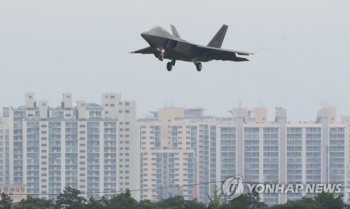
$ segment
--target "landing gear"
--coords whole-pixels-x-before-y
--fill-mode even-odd
[[[171,62],[168,62],[167,65],[167,70],[170,71],[172,70],[172,66],[173,66]]]
[[[172,70],[172,66],[176,66],[175,65],[176,60],[173,59],[172,61],[167,63],[167,70],[170,71]]]
[[[198,72],[200,72],[202,69],[202,63],[200,62],[198,62],[197,58],[193,58],[195,59],[192,59],[192,61],[195,65]]]
[[[202,69],[202,64],[203,63],[200,62],[196,63],[196,67],[198,72],[200,72]]]
[[[164,50],[161,50],[161,53],[158,58],[160,61],[163,61],[164,57]]]

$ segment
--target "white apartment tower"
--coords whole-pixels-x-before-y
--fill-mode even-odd
[[[217,149],[216,144],[216,120],[212,117],[203,117],[203,109],[199,108],[192,109],[178,108],[171,107],[162,109],[157,112],[152,112],[153,117],[149,118],[139,119],[141,142],[141,190],[141,199],[159,200],[174,195],[181,195],[188,199],[192,199],[196,198],[204,202],[207,200],[206,194],[211,192],[211,186],[215,186],[216,182]],[[151,189],[153,188],[162,188],[160,189]]]
[[[347,124],[335,121],[335,110],[327,108],[320,110],[315,122],[302,122],[292,123],[287,121],[286,109],[276,108],[275,121],[267,121],[267,108],[256,108],[250,111],[245,108],[235,108],[231,110],[232,117],[226,118],[220,118],[204,116],[202,109],[164,108],[157,112],[153,112],[153,117],[139,119],[141,142],[141,188],[150,189],[141,192],[141,199],[159,200],[170,195],[179,194],[188,199],[198,198],[202,202],[208,203],[207,194],[211,195],[212,189],[215,185],[220,186],[222,181],[229,177],[238,176],[243,177],[243,181],[253,183],[304,184],[336,183],[346,185],[349,154],[349,132]],[[314,195],[302,193],[296,194],[286,193],[288,194],[261,194],[262,200],[269,204],[285,203],[286,201]],[[348,194],[343,187],[345,200],[349,199]],[[166,194],[163,189],[167,188]],[[172,188],[171,193],[168,188]]]
[[[124,162],[129,165],[139,164],[139,157],[130,155],[130,147],[134,145],[137,149],[138,139],[135,135],[136,131],[136,107],[135,102],[121,101],[121,94],[103,94],[102,105],[82,101],[74,102],[71,93],[64,93],[61,104],[57,107],[49,107],[47,101],[36,102],[34,94],[28,93],[25,96],[25,105],[18,108],[4,108],[3,118],[9,132],[9,144],[3,147],[9,148],[8,158],[9,162],[9,183],[14,184],[18,183],[27,185],[27,193],[38,197],[49,198],[55,198],[67,185],[78,189],[88,198],[92,196],[110,196],[128,188],[132,189],[139,188],[138,182],[129,179],[139,174],[139,168],[134,166],[126,166]],[[137,199],[140,194],[132,193]],[[128,135],[127,130],[134,133]]]
[[[8,184],[10,183],[9,178],[10,180],[9,163],[9,128],[6,122],[6,118],[0,117],[0,184]]]
[[[117,168],[118,166],[118,173],[117,175],[119,179],[118,191],[121,192],[125,191],[127,189],[133,190],[131,194],[135,199],[139,200],[140,194],[139,190],[140,188],[140,184],[139,180],[140,176],[140,167],[134,165],[140,165],[140,155],[139,130],[137,125],[136,112],[136,101],[122,101],[120,94],[111,93],[107,94],[107,93],[102,95],[102,107],[104,108],[103,117],[106,118],[111,118],[118,119],[118,155]]]

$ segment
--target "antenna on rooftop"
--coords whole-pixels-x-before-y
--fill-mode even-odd
[[[282,107],[282,98],[280,97],[279,101],[280,99],[279,104],[280,102],[279,106]]]

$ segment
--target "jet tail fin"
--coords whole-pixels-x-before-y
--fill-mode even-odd
[[[224,24],[212,39],[207,46],[219,48],[221,48],[222,44],[228,28],[228,26]]]
[[[170,26],[171,26],[173,36],[178,37],[176,38],[181,38],[175,26],[171,24]]]

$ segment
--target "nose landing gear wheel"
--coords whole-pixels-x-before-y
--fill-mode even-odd
[[[199,61],[196,65],[197,70],[199,73],[202,69],[202,63],[200,62]]]
[[[170,71],[172,70],[172,66],[173,66],[171,62],[168,62],[167,65],[167,70]]]

